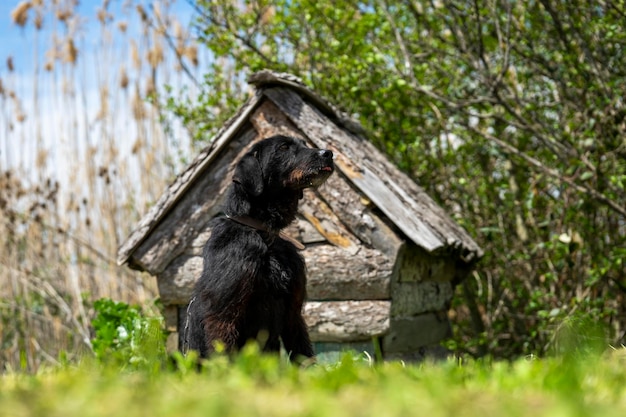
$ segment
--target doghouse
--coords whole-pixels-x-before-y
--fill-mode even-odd
[[[234,163],[253,142],[277,134],[286,134],[304,139],[310,146],[333,150],[337,172],[317,190],[309,190],[301,202],[298,220],[287,229],[287,234],[303,243],[308,273],[308,297],[304,314],[317,352],[351,349],[382,352],[385,357],[416,357],[451,334],[447,314],[455,287],[484,253],[463,228],[457,224],[418,186],[363,137],[363,130],[357,122],[336,109],[294,76],[262,71],[249,78],[255,93],[221,129],[210,143],[167,189],[118,250],[118,263],[156,275],[168,332],[168,349],[177,350],[184,325],[186,308],[195,282],[202,270],[202,248],[210,233],[206,223],[219,214],[224,192],[230,181]]]

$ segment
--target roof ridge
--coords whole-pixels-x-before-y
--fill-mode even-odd
[[[290,73],[280,72],[265,69],[252,74],[248,79],[248,83],[254,85],[258,90],[275,85],[287,86],[304,94],[319,107],[329,115],[342,127],[354,134],[360,139],[367,138],[367,132],[360,122],[348,113],[341,110],[335,105],[312,89],[303,82],[301,78]]]

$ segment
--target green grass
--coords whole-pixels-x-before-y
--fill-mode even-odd
[[[277,358],[260,356],[252,348],[231,362],[223,357],[207,362],[201,374],[184,365],[177,370],[120,371],[118,367],[89,364],[40,371],[37,375],[10,373],[0,376],[0,416],[88,417],[93,416],[273,416],[409,416],[546,416],[626,416],[626,360],[618,355],[599,358],[520,360],[513,362],[473,362],[461,364],[455,361],[434,364],[408,365],[389,363],[373,366],[364,360],[348,355],[336,363],[316,365],[306,369],[299,369]]]

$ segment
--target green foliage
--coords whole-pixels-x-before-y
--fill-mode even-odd
[[[244,100],[245,76],[264,68],[296,74],[319,93],[359,119],[370,135],[370,139],[430,193],[477,239],[487,254],[455,300],[457,348],[479,356],[487,352],[506,357],[531,353],[542,354],[554,348],[552,335],[559,322],[575,315],[607,326],[607,339],[621,344],[626,326],[626,268],[623,262],[626,243],[626,109],[622,98],[626,96],[626,54],[622,53],[626,35],[623,4],[550,1],[512,2],[503,0],[461,1],[300,1],[252,1],[241,4],[227,0],[197,1],[196,30],[200,41],[217,60],[202,88],[211,102],[185,103],[175,110],[193,125],[207,122],[206,129],[213,130]]]
[[[454,360],[437,364],[405,365],[398,363],[385,363],[374,366],[349,354],[332,364],[298,368],[274,356],[263,356],[252,345],[231,361],[219,356],[207,362],[200,372],[162,371],[157,374],[145,372],[119,373],[116,368],[84,366],[43,371],[37,375],[7,374],[0,376],[0,409],[14,416],[123,416],[128,417],[149,415],[156,416],[242,416],[392,416],[425,415],[434,417],[455,415],[476,416],[621,416],[626,412],[626,377],[623,371],[624,359],[621,352],[611,357],[586,356],[573,360],[558,358],[542,360],[518,360],[509,362],[470,361],[462,364]]]
[[[104,363],[114,364],[123,368],[136,369],[157,369],[162,365],[165,358],[165,348],[162,327],[162,319],[155,317],[145,317],[138,306],[131,306],[122,302],[116,302],[107,298],[102,298],[94,302],[95,316],[92,322],[94,336],[91,342],[94,353],[97,359]]]

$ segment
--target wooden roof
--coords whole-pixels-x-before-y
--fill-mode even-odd
[[[362,135],[364,131],[358,122],[338,110],[292,75],[262,71],[251,76],[249,82],[255,86],[254,94],[218,132],[210,143],[165,191],[157,202],[141,220],[125,242],[119,247],[117,260],[120,265],[128,261],[134,251],[160,222],[206,168],[213,163],[220,152],[243,125],[261,102],[269,98],[287,117],[316,147],[334,150],[337,169],[411,240],[429,253],[451,252],[467,263],[483,257],[483,251],[463,229],[413,181],[392,163]]]

